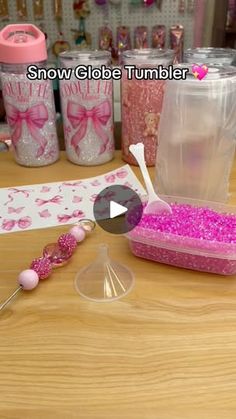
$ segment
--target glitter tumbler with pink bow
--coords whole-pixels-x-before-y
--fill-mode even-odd
[[[135,77],[130,78],[128,73],[124,67],[122,78],[121,89],[122,103],[121,107],[122,113],[122,156],[124,160],[130,164],[137,164],[136,160],[129,151],[129,146],[140,142],[145,144],[145,161],[148,166],[154,166],[156,159],[156,153],[158,137],[158,129],[162,105],[164,91],[165,81],[158,79],[151,79],[147,80]],[[124,52],[123,57],[124,65],[133,65],[137,69],[149,69],[158,70],[158,66],[166,67],[173,62],[174,53],[170,50],[152,49],[145,49],[139,50],[137,49]]]
[[[103,80],[99,77],[91,76],[90,78],[89,72],[94,71],[99,72],[102,66],[108,68],[111,61],[111,54],[107,51],[73,51],[60,54],[60,64],[63,69],[73,69],[69,79],[60,81],[60,91],[62,111],[64,127],[64,133],[67,156],[69,160],[76,164],[88,166],[93,165],[99,165],[111,160],[114,154],[114,145],[113,104],[113,87],[112,80]]]
[[[46,68],[47,53],[45,36],[36,26],[29,24],[16,24],[6,26],[0,33],[0,50],[1,78],[2,90],[7,118],[10,129],[15,158],[18,163],[25,166],[43,166],[51,164],[57,160],[59,156],[59,150],[56,127],[56,119],[55,108],[52,84],[50,80],[29,80],[28,67],[33,64],[38,68]]]

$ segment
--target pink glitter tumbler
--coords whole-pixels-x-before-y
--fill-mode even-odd
[[[56,118],[52,84],[50,80],[30,80],[27,75],[29,66],[32,65],[42,68],[46,68],[47,53],[45,36],[36,26],[29,24],[16,24],[6,26],[0,33],[0,54],[2,90],[8,123],[10,128],[16,163],[26,166],[45,166],[53,163],[59,158],[59,150],[56,127]]]
[[[113,158],[114,152],[113,96],[113,87],[112,80],[104,80],[94,75],[90,78],[89,71],[100,71],[102,66],[108,68],[111,61],[111,54],[107,51],[73,51],[60,54],[60,64],[62,68],[72,68],[72,73],[69,80],[60,80],[60,91],[64,129],[65,142],[68,159],[75,164],[87,166],[99,165],[108,162]]]
[[[134,78],[128,79],[129,73],[124,67],[122,76],[121,91],[122,103],[121,107],[122,113],[122,156],[124,160],[130,164],[137,165],[136,160],[129,151],[129,145],[141,142],[145,144],[145,158],[147,166],[154,166],[156,159],[157,140],[158,134],[158,128],[162,106],[165,82],[164,80],[146,80]],[[139,50],[137,49],[124,52],[123,55],[124,65],[133,65],[139,69],[145,68],[154,69],[161,65],[165,67],[173,63],[174,52],[170,50],[152,49],[145,49]]]

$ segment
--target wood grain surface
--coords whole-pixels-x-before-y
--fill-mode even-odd
[[[99,228],[79,247],[70,264],[55,271],[51,278],[43,282],[35,291],[22,293],[13,303],[0,314],[0,419],[189,419],[236,419],[236,277],[226,277],[189,271],[142,260],[131,255],[126,238],[107,234]],[[74,279],[77,271],[92,261],[100,242],[109,243],[111,256],[129,266],[135,274],[136,283],[132,293],[122,300],[105,304],[94,303],[83,300],[74,290]],[[33,258],[39,256],[45,244],[53,241],[68,228],[61,226],[57,228],[0,235],[0,300],[4,300],[15,288],[17,274],[28,266]],[[83,178],[98,175],[122,165],[119,152],[114,161],[103,166],[89,168],[76,166],[68,162],[63,153],[60,162],[45,168],[23,168],[14,163],[11,154],[1,153],[0,158],[0,187]],[[231,186],[231,202],[236,204],[236,165],[232,173]]]

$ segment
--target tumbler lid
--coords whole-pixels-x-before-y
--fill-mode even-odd
[[[26,64],[39,62],[47,60],[47,52],[46,41],[44,33],[39,30],[35,25],[29,24],[11,24],[13,25],[8,25],[0,31],[0,62],[8,64]]]
[[[210,91],[212,92],[221,94],[223,90],[227,89],[227,91],[232,90],[236,90],[236,67],[232,66],[218,65],[211,64],[207,65],[189,64],[184,63],[174,66],[174,68],[187,69],[190,71],[186,75],[186,79],[176,80],[168,80],[172,87],[180,88],[184,95],[187,91],[192,94],[196,95],[201,94],[206,91]]]
[[[79,51],[77,50],[74,50],[70,51],[66,51],[59,54],[59,58],[61,62],[67,62],[71,65],[80,63],[81,64],[102,64],[110,62],[111,58],[111,54],[109,51],[95,50],[83,50]]]
[[[144,49],[137,49],[127,50],[122,53],[122,57],[123,57],[125,63],[131,63],[137,65],[143,65],[150,64],[155,65],[162,64],[166,62],[166,59],[169,63],[173,62],[174,55],[174,51],[170,49],[158,49],[146,48]]]
[[[231,65],[234,60],[236,57],[236,49],[226,48],[200,47],[202,48],[195,48],[191,49],[191,48],[187,49],[184,53],[184,59],[188,62],[195,62],[199,63],[199,60],[204,61],[204,65],[209,63],[214,64],[218,64],[222,63],[226,64]]]
[[[174,66],[174,68],[188,69],[188,73],[186,75],[186,79],[176,80],[171,80],[176,82],[193,83],[198,83],[199,88],[202,84],[206,84],[213,81],[217,80],[236,79],[236,67],[228,65],[228,66],[224,65],[208,64],[209,65],[201,64],[203,65],[197,64],[183,63]]]

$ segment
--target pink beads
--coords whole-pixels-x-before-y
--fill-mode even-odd
[[[76,240],[77,242],[78,243],[84,240],[86,235],[85,231],[82,227],[78,226],[75,226],[71,228],[69,232]]]
[[[183,237],[225,243],[236,243],[236,218],[234,214],[220,213],[210,208],[204,207],[196,207],[189,204],[171,204],[172,210],[172,214],[154,215],[143,215],[142,219],[139,225],[140,228],[144,228],[148,231],[152,231],[158,233],[172,234],[178,237]]]
[[[214,273],[224,275],[229,275],[236,274],[236,261],[235,257],[236,249],[236,215],[228,213],[218,212],[211,208],[194,206],[187,204],[176,204],[171,204],[172,210],[172,214],[158,215],[144,214],[139,224],[133,231],[129,233],[130,245],[132,251],[136,256],[175,266],[201,271]]]
[[[33,270],[32,269],[28,269],[23,271],[19,274],[17,281],[18,280],[19,285],[25,290],[31,290],[37,287],[39,281],[39,277],[37,273]]]
[[[22,290],[32,290],[36,288],[39,283],[39,280],[47,278],[51,273],[53,268],[60,267],[64,265],[68,262],[77,246],[77,243],[82,241],[85,237],[87,233],[91,232],[95,227],[95,222],[88,219],[81,220],[81,225],[77,225],[71,228],[71,232],[61,235],[56,243],[51,243],[46,245],[43,250],[43,256],[35,259],[31,262],[30,269],[23,270],[18,276],[17,281],[19,285],[17,289],[0,305],[0,311],[4,309],[16,295]]]
[[[77,246],[77,242],[75,238],[72,234],[68,233],[67,234],[63,234],[59,237],[58,241],[58,245],[61,251],[62,250],[64,252],[69,252],[71,255]]]
[[[51,243],[47,245],[46,245],[43,250],[43,255],[44,257],[49,259],[51,263],[53,268],[61,267],[65,265],[69,260],[71,258],[72,254],[68,252],[63,252],[59,247],[58,243]]]
[[[52,265],[49,259],[45,257],[39,257],[41,258],[34,259],[31,264],[29,269],[33,269],[38,275],[40,280],[41,279],[45,279],[49,277],[52,271]]]

